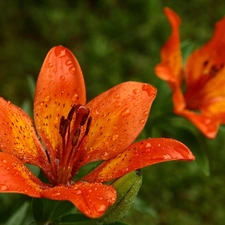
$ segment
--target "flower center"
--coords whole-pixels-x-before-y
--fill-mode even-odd
[[[62,139],[62,145],[60,149],[59,158],[59,162],[58,175],[57,184],[66,184],[71,181],[71,180],[78,170],[80,160],[81,160],[85,142],[85,139],[89,131],[90,125],[91,125],[92,117],[89,116],[90,110],[84,106],[80,105],[74,105],[69,112],[66,119],[63,115],[61,118],[59,128],[59,133]]]

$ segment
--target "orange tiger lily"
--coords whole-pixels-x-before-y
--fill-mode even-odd
[[[1,123],[0,136],[0,192],[4,193],[9,192],[19,193],[38,198],[47,198],[57,200],[69,200],[82,212],[88,217],[95,218],[102,216],[106,211],[108,207],[114,204],[116,200],[116,192],[113,186],[104,184],[104,182],[112,180],[139,168],[160,162],[172,160],[193,160],[194,156],[186,146],[179,142],[171,139],[149,139],[132,144],[145,125],[153,101],[156,95],[156,90],[152,85],[136,82],[126,82],[118,85],[101,94],[86,104],[86,96],[84,80],[79,64],[73,54],[66,47],[58,46],[51,49],[45,59],[37,81],[34,103],[34,122],[36,126],[36,132],[30,118],[25,112],[8,101],[0,97],[0,119]],[[82,166],[95,161],[103,161],[100,166],[79,180],[73,181],[74,177]],[[32,164],[40,167],[50,182],[45,183],[31,173],[24,163]]]
[[[190,120],[203,134],[209,138],[214,138],[218,131],[219,125],[225,123],[225,41],[225,34],[224,30],[225,24],[225,17],[220,20],[216,25],[214,34],[210,41],[200,48],[194,51],[188,58],[184,67],[182,65],[182,59],[180,45],[180,39],[179,28],[181,21],[179,17],[175,12],[168,8],[165,8],[164,12],[172,28],[172,33],[171,35],[161,50],[161,63],[156,66],[155,71],[159,78],[167,81],[173,93],[173,98],[174,112],[179,115],[183,116]],[[182,82],[184,82],[185,88],[184,94],[182,91]]]

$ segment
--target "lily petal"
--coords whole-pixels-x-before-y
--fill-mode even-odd
[[[152,85],[136,82],[125,82],[114,87],[98,96],[86,105],[91,111],[91,115],[93,118],[89,133],[87,137],[86,150],[86,155],[89,162],[92,161],[101,159],[106,160],[111,158],[117,155],[126,149],[136,138],[143,128],[147,120],[152,103],[156,95],[156,90]]]
[[[184,111],[177,113],[178,114],[185,117],[191,121],[205,136],[212,139],[215,138],[216,135],[218,131],[219,127],[220,120],[216,116],[205,113],[198,114],[194,112],[188,110],[184,110]]]
[[[46,186],[39,179],[33,175],[21,161],[14,157],[6,153],[0,152],[0,192],[4,192],[19,193],[27,195],[33,197],[41,197],[40,192],[42,188]]]
[[[217,72],[224,67],[225,61],[225,34],[224,30],[225,24],[225,17],[219,21],[216,25],[214,34],[211,40],[201,48],[193,52],[189,57],[186,64],[186,68],[185,70],[186,76],[186,80],[187,88],[189,89],[197,85],[198,87],[203,86],[206,81],[216,75]]]
[[[36,165],[42,168],[46,168],[50,166],[46,164],[48,161],[46,155],[41,145],[40,144],[35,132],[32,122],[29,116],[23,111],[18,107],[8,101],[6,101],[2,98],[0,98],[0,119],[1,123],[0,136],[0,149],[4,152],[6,152],[18,158],[23,162],[24,162]]]
[[[101,164],[94,170],[83,178],[85,180],[89,182],[105,182],[122,176],[132,171],[154,164],[167,161],[178,160],[194,160],[195,158],[187,146],[178,141],[172,139],[160,138],[152,138],[136,143],[130,146],[127,150],[116,157],[108,161],[106,161]]]
[[[155,71],[158,76],[159,77],[164,80],[168,81],[172,83],[176,83],[180,85],[182,73],[182,59],[180,45],[180,40],[179,27],[181,23],[181,21],[179,17],[175,12],[170,9],[166,7],[164,11],[171,26],[172,30],[172,32],[169,38],[162,48],[161,51],[161,63],[156,66]]]
[[[58,46],[51,49],[47,55],[44,62],[39,75],[37,82],[34,103],[34,114],[35,122],[37,130],[43,141],[47,149],[51,159],[55,156],[57,149],[61,142],[61,138],[59,134],[59,123],[62,116],[68,117],[67,116],[71,108],[75,104],[86,104],[86,97],[85,86],[83,76],[78,62],[70,50],[62,46]]]
[[[113,205],[116,200],[116,191],[112,186],[108,186],[98,183],[77,182],[70,186],[58,186],[48,189],[42,191],[41,196],[55,200],[66,200],[70,201],[83,213],[87,216],[92,218],[96,218],[100,217],[105,213],[109,206]]]

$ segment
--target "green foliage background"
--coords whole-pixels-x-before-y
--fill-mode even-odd
[[[159,55],[160,49],[170,34],[170,27],[163,13],[163,7],[168,6],[177,12],[182,19],[181,34],[184,49],[187,54],[194,47],[199,47],[207,41],[212,35],[215,23],[225,15],[225,1],[219,0],[192,0],[188,1],[168,0],[104,0],[73,1],[37,0],[33,1],[19,0],[0,1],[1,12],[0,17],[0,95],[17,105],[23,106],[32,101],[32,96],[29,90],[28,77],[36,79],[45,56],[51,47],[59,44],[68,47],[76,56],[81,66],[86,82],[88,99],[92,99],[96,95],[121,82],[129,80],[133,80],[151,83],[158,88],[158,95],[153,105],[149,120],[140,138],[153,137],[173,137],[184,142],[196,153],[197,159],[195,163],[177,162],[171,162],[155,165],[142,170],[144,177],[143,185],[136,200],[128,214],[124,217],[124,222],[137,225],[147,224],[158,225],[198,225],[202,224],[209,225],[213,224],[222,225],[225,220],[224,206],[225,202],[224,176],[225,152],[225,131],[222,126],[216,140],[207,140],[185,119],[176,117],[172,112],[171,94],[167,84],[157,78],[154,73],[154,67],[159,61]],[[0,224],[4,224],[18,208],[29,198],[25,196],[13,194],[0,194]],[[27,221],[32,222],[28,209]]]

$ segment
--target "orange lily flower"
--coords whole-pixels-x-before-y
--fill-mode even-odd
[[[225,34],[224,30],[225,24],[225,17],[219,21],[216,25],[214,34],[211,40],[202,47],[194,51],[188,58],[184,67],[182,67],[182,59],[180,45],[180,39],[179,28],[181,21],[179,17],[175,12],[168,8],[165,8],[164,12],[172,28],[172,33],[171,35],[161,50],[161,63],[156,66],[155,71],[159,78],[167,81],[173,93],[173,98],[174,112],[179,115],[183,116],[190,120],[203,134],[209,138],[214,138],[218,131],[219,125],[225,123],[225,69],[224,65],[225,61]],[[185,90],[183,94],[182,90],[182,84],[183,80],[185,84]]]
[[[156,90],[152,85],[136,82],[124,82],[99,95],[87,104],[84,81],[80,67],[74,55],[66,48],[62,46],[58,46],[51,49],[47,55],[40,72],[37,82],[34,103],[34,120],[36,127],[35,131],[32,121],[26,113],[16,106],[0,97],[0,117],[1,121],[0,140],[0,192],[11,192],[24,194],[36,198],[47,198],[57,200],[69,200],[82,212],[88,217],[95,218],[102,216],[109,206],[113,205],[116,200],[116,192],[113,186],[104,184],[104,182],[112,180],[136,169],[159,162],[174,160],[193,160],[194,156],[186,146],[179,142],[171,139],[150,139],[132,144],[145,125],[153,101],[156,95]],[[82,166],[95,161],[103,161],[98,168],[79,180],[73,181],[74,176]],[[32,174],[25,165],[25,163],[32,164],[40,167],[50,182],[44,183]]]

